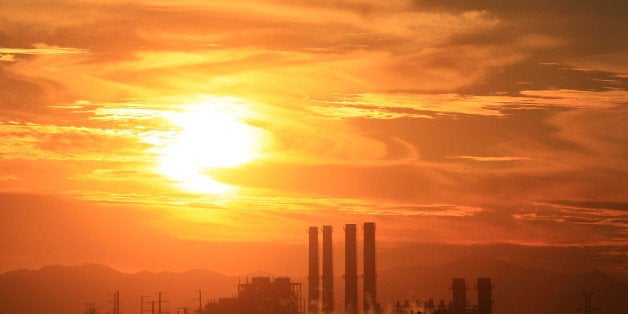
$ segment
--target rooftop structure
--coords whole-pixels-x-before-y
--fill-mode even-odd
[[[238,295],[234,298],[222,298],[215,302],[208,303],[205,308],[203,314],[240,314],[245,313],[268,314],[303,314],[303,308],[301,294],[301,283],[292,283],[289,277],[278,277],[273,280],[269,277],[255,277],[249,282],[238,285]]]

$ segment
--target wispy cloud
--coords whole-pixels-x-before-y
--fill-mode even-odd
[[[14,48],[0,47],[0,54],[4,54],[13,55],[17,54],[34,55],[43,55],[66,54],[80,54],[91,53],[88,49],[75,48],[67,47],[61,47],[47,44],[43,43],[36,43],[32,44],[32,48]],[[5,61],[10,61],[8,60],[2,60]]]
[[[548,203],[536,203],[537,207],[536,209],[513,215],[515,219],[538,221],[551,221],[564,224],[573,224],[590,225],[611,227],[614,229],[605,231],[615,233],[615,238],[620,239],[624,236],[628,235],[628,215],[625,210],[602,209],[577,207]]]
[[[449,156],[446,158],[453,159],[464,159],[482,162],[499,162],[506,161],[504,162],[511,161],[524,161],[533,159],[529,157],[506,156],[467,156],[464,155],[460,156]]]
[[[144,160],[137,149],[141,144],[136,142],[139,133],[129,130],[101,129],[97,128],[49,125],[4,123],[0,125],[0,132],[4,139],[0,147],[1,159],[19,159],[38,160],[42,159],[55,160],[96,160],[125,161]],[[127,145],[119,145],[125,141]],[[117,149],[111,150],[116,145]]]
[[[14,55],[12,54],[0,54],[0,63],[1,61],[8,62],[14,62],[16,60]]]
[[[404,117],[409,118],[427,118],[434,117],[434,114],[470,114],[492,116],[500,116],[513,109],[608,108],[615,108],[625,105],[628,98],[628,92],[621,90],[599,91],[563,90],[522,90],[518,96],[475,96],[456,94],[407,94],[402,93],[384,94],[335,95],[325,99],[316,99],[311,101],[316,105],[312,110],[318,113],[341,118],[354,118],[391,119]]]

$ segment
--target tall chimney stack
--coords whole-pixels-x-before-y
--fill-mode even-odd
[[[326,225],[323,228],[323,248],[322,283],[323,290],[322,291],[322,303],[323,313],[329,314],[334,312],[334,302],[333,279],[333,265],[332,232],[332,226]]]
[[[492,302],[493,304],[492,295],[492,291],[493,287],[491,282],[491,278],[478,278],[477,286],[478,300],[478,314],[492,314]]]
[[[364,225],[364,283],[363,287],[364,291],[363,298],[363,307],[364,313],[375,313],[377,304],[376,291],[376,267],[375,244],[375,222],[366,222]]]
[[[356,229],[356,224],[346,224],[345,227],[345,313],[350,314],[357,314],[358,307],[357,280],[357,252]]]
[[[309,283],[308,288],[308,314],[319,314],[318,306],[319,308],[319,270],[318,247],[318,227],[309,227],[309,274],[308,279]]]
[[[454,278],[452,283],[453,297],[453,314],[466,314],[466,284],[464,278]]]

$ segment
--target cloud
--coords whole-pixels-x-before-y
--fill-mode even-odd
[[[341,106],[316,106],[311,109],[314,112],[322,115],[341,119],[346,118],[355,118],[378,119],[388,119],[411,118],[426,118],[430,119],[434,117],[424,114],[401,112],[396,112],[395,108],[362,108],[349,105],[347,106],[339,105]]]
[[[455,159],[465,159],[482,162],[486,162],[519,161],[523,161],[530,160],[532,159],[528,157],[506,156],[498,156],[500,157],[492,156],[466,156],[462,155],[464,156],[449,156],[446,158]]]
[[[89,50],[86,49],[72,48],[54,46],[50,46],[44,43],[34,43],[32,48],[6,48],[0,47],[0,54],[14,54],[37,55],[64,54],[82,54],[89,53]]]
[[[492,116],[493,115],[502,115],[499,111],[490,107],[484,99],[477,97],[453,94],[412,94],[397,93],[393,94],[379,94],[333,95],[326,99],[315,99],[314,104],[319,106],[328,105],[322,109],[317,108],[313,109],[334,115],[339,112],[344,114],[347,118],[351,112],[361,113],[365,110],[372,110],[371,112],[380,114],[371,114],[371,117],[377,118],[381,116],[388,117],[397,115],[397,117],[421,117],[427,114],[450,113],[473,114]]]
[[[533,97],[531,98],[525,98],[524,102],[528,102],[541,105],[552,105],[560,107],[573,108],[588,108],[595,107],[602,108],[617,107],[622,106],[628,103],[628,91],[622,90],[616,90],[596,92],[577,90],[537,90],[535,91],[522,91],[521,95]]]
[[[98,160],[123,161],[144,160],[138,153],[142,148],[142,144],[135,142],[138,134],[128,130],[110,130],[83,127],[6,123],[0,125],[0,132],[4,139],[0,147],[3,160],[18,159],[39,160],[43,159],[54,160]],[[118,146],[118,154],[114,154],[113,147]],[[118,145],[122,142],[127,142],[126,147]]]
[[[16,55],[10,54],[0,54],[0,62],[4,61],[5,62],[12,62],[16,61],[15,56]]]
[[[440,217],[471,217],[484,210],[482,208],[476,207],[442,204],[425,204],[427,205],[419,204],[402,204],[388,205],[388,206],[378,203],[377,205],[373,204],[375,208],[368,210],[369,209],[358,210],[360,214],[368,214],[376,216],[422,216],[427,217],[431,216]]]
[[[628,215],[625,210],[604,209],[596,208],[587,208],[561,205],[556,203],[536,203],[526,210],[522,210],[521,213],[514,214],[513,218],[517,219],[535,221],[551,221],[560,224],[569,224],[593,226],[600,226],[599,230],[607,237],[607,241],[614,241],[621,243],[628,234]]]
[[[313,99],[313,111],[334,117],[353,118],[358,117],[376,119],[412,118],[432,118],[439,114],[469,114],[491,116],[502,116],[514,109],[540,109],[612,108],[616,108],[624,105],[628,96],[628,92],[621,90],[599,91],[565,90],[521,90],[517,96],[475,96],[456,94],[427,94],[409,93],[338,95],[333,95],[325,99]]]

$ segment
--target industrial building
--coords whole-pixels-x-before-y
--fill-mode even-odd
[[[241,314],[245,313],[266,314],[299,314],[303,313],[303,305],[301,293],[301,284],[292,282],[290,278],[286,277],[279,277],[272,279],[269,277],[255,277],[250,281],[238,285],[238,292],[237,297],[231,298],[222,298],[206,304],[202,314]]]
[[[452,302],[446,303],[443,299],[437,304],[431,299],[423,301],[417,299],[413,304],[408,300],[402,303],[397,301],[394,307],[394,314],[492,314],[492,303],[493,305],[492,293],[493,287],[491,282],[491,278],[478,278],[476,287],[477,291],[477,304],[468,304],[466,292],[467,292],[466,282],[464,278],[454,278],[452,281]]]

